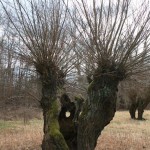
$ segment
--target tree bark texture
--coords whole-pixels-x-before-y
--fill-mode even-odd
[[[144,109],[146,108],[150,101],[149,99],[146,100],[140,99],[138,101],[138,120],[145,120],[143,117]]]
[[[138,106],[136,103],[132,103],[130,107],[129,108],[129,112],[132,119],[136,119],[136,110]]]
[[[83,111],[79,119],[78,136],[78,150],[94,150],[94,149],[96,146],[97,140],[102,131],[106,125],[108,125],[113,118],[116,110],[116,101],[117,97],[116,93],[118,84],[119,81],[116,79],[112,77],[106,76],[101,76],[101,77],[94,79],[91,83],[88,89],[88,98],[84,106],[83,107]]]
[[[64,83],[65,74],[51,61],[47,62],[42,62],[36,65],[37,72],[39,73],[41,82],[42,84],[42,93],[41,106],[43,110],[44,125],[43,132],[44,130],[44,135],[42,143],[42,150],[69,150],[69,149],[63,136],[60,130],[58,119],[59,111],[57,96],[58,96],[58,89],[60,89],[63,87]]]
[[[43,109],[44,127],[44,135],[42,143],[42,150],[69,150],[69,149],[63,136],[61,132],[60,131],[59,123],[58,120],[58,116],[59,112],[57,98],[56,100],[56,95],[55,91],[51,92],[52,90],[47,87],[43,87],[43,96],[41,101],[41,105]]]

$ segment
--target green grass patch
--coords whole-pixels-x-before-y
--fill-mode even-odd
[[[0,130],[8,129],[11,128],[15,128],[15,124],[10,121],[8,121],[0,120]]]
[[[32,119],[34,120],[30,120],[27,124],[23,123],[25,122],[20,120],[21,121],[8,121],[0,120],[0,130],[13,129],[20,127],[27,126],[42,126],[43,124],[43,120],[42,120]]]

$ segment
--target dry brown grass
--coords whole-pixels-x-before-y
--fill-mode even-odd
[[[41,149],[40,146],[42,139],[43,134],[42,131],[42,121],[38,120],[33,120],[28,123],[30,124],[24,125],[23,121],[10,121],[2,122],[1,120],[0,137],[0,150],[39,150]]]
[[[132,120],[129,118],[129,114],[127,111],[117,112],[114,119],[111,123],[111,124],[106,127],[99,138],[96,150],[142,150],[142,149],[146,150],[150,150],[150,111],[145,111],[144,116],[144,117],[149,120],[144,121],[140,121]],[[43,133],[42,128],[43,124],[41,120],[31,120],[29,124],[25,125],[24,125],[23,121],[0,121],[0,150],[41,150],[40,146],[41,144]]]
[[[145,121],[131,120],[129,117],[129,113],[126,111],[122,111],[124,112],[117,112],[113,120],[104,130],[98,140],[96,150],[142,150],[142,149],[146,150],[150,150],[150,111],[145,111],[144,116],[147,120]]]

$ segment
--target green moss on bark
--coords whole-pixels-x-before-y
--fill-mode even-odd
[[[116,94],[118,82],[117,80],[112,80],[109,76],[103,77],[105,76],[100,76],[102,77],[97,78],[90,83],[88,90],[88,97],[83,109],[82,113],[79,119],[78,138],[78,150],[94,150],[94,147],[95,149],[97,139],[101,133],[101,132],[106,125],[112,120],[116,110]]]
[[[51,121],[49,125],[49,133],[52,139],[56,145],[58,150],[69,150],[69,149],[62,134],[61,135],[58,121],[58,104],[56,100],[52,102],[52,106],[49,112],[49,116]]]
[[[42,147],[45,147],[41,149],[46,150],[50,147],[53,150],[69,150],[69,149],[63,136],[60,131],[60,129],[58,121],[58,104],[56,100],[52,100],[54,101],[51,101],[51,104],[45,115],[46,115],[45,118],[46,118],[45,121],[46,121],[45,124],[45,136],[44,134],[45,138],[44,137],[45,141],[43,142],[47,143],[43,145],[47,145]]]

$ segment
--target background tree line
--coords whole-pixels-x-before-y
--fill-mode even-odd
[[[54,1],[48,0],[45,1],[41,0],[36,1],[30,0],[26,2],[15,0],[11,3],[1,0],[1,6],[5,14],[6,20],[8,20],[7,26],[3,26],[4,35],[1,41],[1,53],[2,85],[2,98],[7,99],[19,98],[17,102],[23,97],[27,101],[37,98],[42,109],[43,115],[44,125],[43,129],[44,135],[42,143],[42,149],[63,150],[71,149],[86,150],[92,150],[95,148],[97,139],[106,125],[108,125],[115,115],[118,86],[120,82],[131,77],[142,75],[143,76],[148,76],[150,67],[149,39],[150,31],[149,24],[150,20],[149,7],[148,2],[141,3],[140,9],[132,7],[132,1],[126,0],[118,0],[114,2],[110,0],[106,3],[102,0],[98,4],[97,0],[93,0],[91,5],[84,0],[78,1],[74,0],[72,5],[66,1],[62,1],[58,0]],[[71,97],[76,101],[72,102],[66,93],[70,93],[74,90],[75,94]],[[36,95],[40,92],[36,81],[40,82],[41,97]],[[71,113],[69,118],[64,115],[69,111]],[[74,97],[76,93],[82,94],[84,96]],[[19,64],[18,72],[16,69]],[[80,92],[82,88],[84,92]]]

